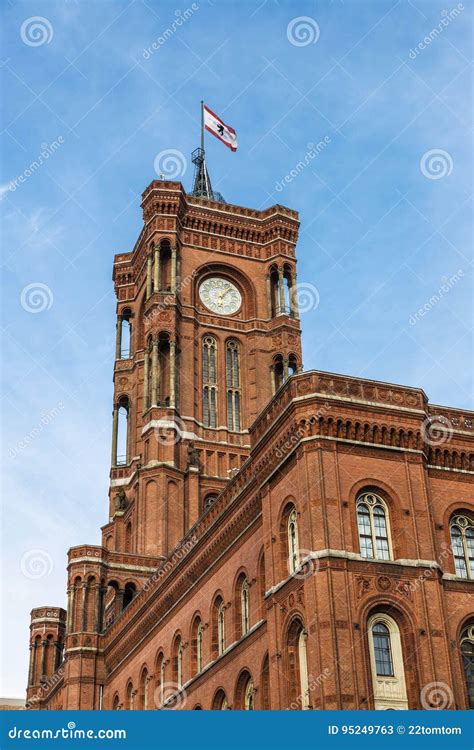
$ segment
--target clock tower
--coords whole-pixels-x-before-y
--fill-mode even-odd
[[[103,545],[111,550],[158,557],[168,555],[202,514],[209,511],[216,497],[249,456],[249,427],[288,377],[301,368],[300,328],[297,298],[295,248],[299,224],[297,212],[278,205],[261,211],[228,204],[211,187],[205,164],[196,155],[193,160],[197,168],[193,194],[186,194],[180,182],[157,180],[149,184],[142,197],[144,227],[132,251],[116,255],[113,275],[117,299],[117,320],[109,522],[103,529]]]

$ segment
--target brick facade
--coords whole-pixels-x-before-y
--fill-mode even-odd
[[[31,708],[272,708],[355,709],[389,707],[468,708],[469,698],[461,650],[471,648],[474,576],[456,575],[450,525],[457,514],[469,524],[474,514],[474,415],[430,404],[422,390],[314,371],[303,373],[296,280],[297,213],[277,205],[263,212],[187,196],[180,183],[154,181],[143,194],[144,227],[133,251],[115,256],[114,279],[118,302],[112,462],[108,521],[102,530],[102,546],[76,546],[69,551],[67,611],[45,607],[32,612],[27,700]],[[361,554],[357,504],[366,492],[385,509],[388,559],[368,559]],[[217,278],[233,284],[240,294],[241,305],[227,316],[205,306],[198,293],[203,280]],[[376,616],[391,630],[393,676],[374,674],[371,624]],[[238,376],[231,373],[229,346],[237,347]],[[293,560],[290,546],[297,537],[297,554]],[[125,331],[131,331],[124,350]]]

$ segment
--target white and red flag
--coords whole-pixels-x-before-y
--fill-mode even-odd
[[[222,119],[220,118],[203,103],[203,120],[205,129],[214,135],[220,140],[229,148],[234,152],[237,150],[237,138],[235,130],[230,126],[224,123]]]

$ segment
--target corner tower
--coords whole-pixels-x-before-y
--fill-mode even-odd
[[[299,225],[297,212],[277,205],[262,212],[186,194],[180,182],[152,181],[142,196],[144,225],[133,251],[115,256],[113,276],[117,298],[117,324],[109,523],[103,529],[103,545],[111,550],[154,556],[168,555],[249,456],[249,427],[287,377],[301,368],[300,326],[297,302],[295,248]]]

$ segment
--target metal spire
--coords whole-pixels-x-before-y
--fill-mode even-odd
[[[192,195],[197,197],[201,197],[216,201],[225,202],[223,197],[219,192],[213,191],[205,160],[204,137],[204,104],[201,99],[201,146],[192,152],[192,161],[195,167]]]

